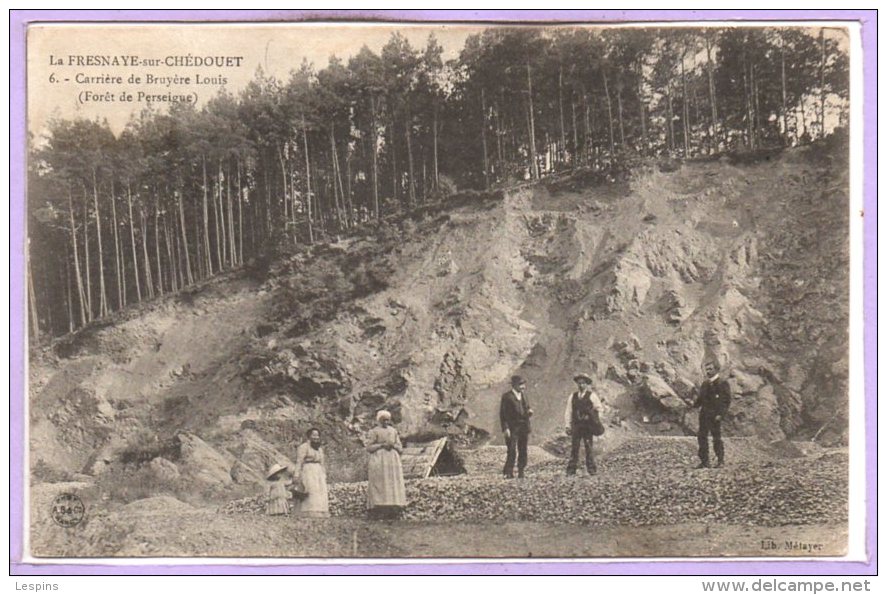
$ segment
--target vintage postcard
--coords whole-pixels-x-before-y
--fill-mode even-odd
[[[22,161],[26,369],[22,391],[22,559],[32,565],[111,563],[146,564],[159,557],[193,563],[360,564],[382,559],[432,563],[684,559],[815,560],[849,564],[867,557],[866,407],[863,360],[863,29],[859,15],[800,20],[687,21],[665,11],[633,21],[534,19],[416,21],[394,15],[382,21],[212,18],[24,19],[26,122]]]

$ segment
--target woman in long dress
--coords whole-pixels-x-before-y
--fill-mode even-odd
[[[313,428],[307,432],[308,440],[297,448],[294,475],[294,481],[300,481],[308,496],[295,504],[295,514],[308,517],[329,517],[329,499],[326,475],[325,456],[322,448],[320,430]]]
[[[370,430],[367,436],[366,448],[369,453],[367,501],[369,514],[372,518],[389,518],[398,516],[406,505],[405,487],[400,456],[403,449],[397,430],[391,425],[391,414],[383,409],[377,415],[378,426]]]

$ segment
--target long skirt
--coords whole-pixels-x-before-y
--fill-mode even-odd
[[[325,469],[321,464],[313,463],[304,463],[300,477],[308,496],[296,504],[296,514],[309,517],[329,517],[329,497]]]
[[[266,514],[271,515],[284,515],[288,513],[288,506],[286,498],[271,498],[266,504]]]
[[[368,480],[367,499],[368,509],[379,507],[406,507],[405,487],[400,457],[396,451],[380,449],[370,455],[368,466]]]

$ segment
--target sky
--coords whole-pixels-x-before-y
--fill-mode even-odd
[[[28,109],[29,131],[39,137],[51,117],[72,118],[77,117],[107,119],[113,131],[119,133],[132,115],[147,107],[147,95],[187,95],[200,106],[217,93],[223,82],[228,91],[236,94],[253,78],[258,67],[284,81],[306,59],[318,69],[323,68],[333,54],[346,61],[365,45],[378,54],[395,30],[401,32],[415,48],[423,48],[432,32],[444,50],[444,60],[457,57],[467,37],[492,25],[356,23],[352,24],[311,23],[244,24],[152,24],[147,25],[85,24],[32,25],[28,32]],[[232,58],[231,67],[167,66],[162,62],[189,57],[226,56]],[[89,60],[136,55],[140,64],[133,66],[89,65]],[[157,60],[159,65],[145,65],[144,60]],[[139,83],[130,82],[133,76],[141,78]],[[169,103],[154,102],[162,109]]]

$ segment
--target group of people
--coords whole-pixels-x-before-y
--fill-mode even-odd
[[[590,374],[578,373],[573,379],[578,388],[567,397],[564,419],[565,431],[571,439],[570,457],[565,471],[568,476],[574,476],[578,470],[580,449],[584,446],[586,470],[590,476],[597,472],[593,451],[594,436],[601,436],[605,431],[602,421],[602,403],[594,388],[594,379]],[[699,428],[697,434],[699,464],[696,468],[707,468],[711,466],[708,435],[711,435],[716,461],[714,467],[723,467],[725,454],[721,431],[721,423],[729,408],[732,396],[729,382],[720,375],[720,367],[717,362],[709,361],[704,364],[705,378],[697,390],[693,406],[699,408]],[[520,376],[512,376],[510,390],[502,395],[500,405],[500,422],[507,448],[503,476],[507,479],[514,478],[515,462],[517,466],[517,478],[523,478],[527,464],[527,448],[533,411],[526,393],[526,380]]]
[[[266,512],[271,515],[288,514],[290,494],[295,496],[295,513],[307,517],[329,517],[329,502],[325,458],[319,429],[313,428],[307,432],[307,440],[297,448],[294,469],[276,463],[268,470],[266,490]],[[377,413],[377,425],[367,433],[366,449],[369,454],[368,469],[367,506],[370,518],[396,518],[406,506],[406,493],[400,456],[404,448],[389,411],[383,410]],[[580,449],[585,446],[585,469],[591,476],[597,471],[593,450],[594,437],[604,434],[602,402],[594,389],[594,379],[590,374],[580,373],[573,377],[578,388],[568,396],[564,415],[565,431],[571,439],[570,457],[566,469],[567,476],[574,476],[578,470]],[[712,438],[717,468],[724,464],[724,446],[721,434],[721,423],[729,408],[732,394],[728,381],[720,376],[720,369],[716,362],[707,362],[704,367],[706,378],[698,388],[694,406],[699,408],[698,455],[700,460],[698,468],[711,467],[708,436]],[[503,476],[507,479],[514,478],[515,464],[518,478],[523,478],[526,469],[530,422],[533,411],[526,393],[527,383],[523,377],[512,376],[510,390],[502,395],[500,405],[500,421],[507,448]]]
[[[325,458],[319,429],[311,428],[307,433],[307,440],[298,447],[294,466],[290,468],[276,463],[268,470],[265,494],[266,512],[270,516],[290,513],[290,494],[294,496],[294,514],[307,517],[329,517],[329,499]],[[383,409],[377,413],[377,425],[367,433],[366,449],[369,454],[367,500],[368,511],[371,518],[390,518],[398,516],[406,505],[406,493],[400,457],[403,447],[397,431],[393,426],[391,413]]]

